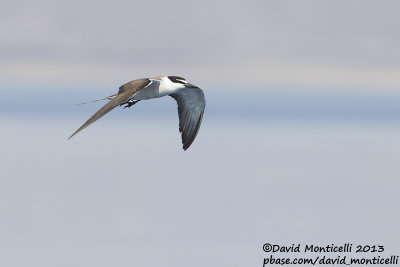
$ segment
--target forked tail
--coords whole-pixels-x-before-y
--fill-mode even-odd
[[[95,102],[106,100],[110,100],[114,98],[117,94],[116,94],[100,99],[93,100],[81,103],[77,103],[76,105],[82,105]]]

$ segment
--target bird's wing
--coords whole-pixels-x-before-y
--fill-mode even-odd
[[[105,105],[99,110],[90,118],[79,128],[67,139],[71,138],[79,132],[87,127],[102,117],[116,107],[126,102],[137,92],[149,85],[152,82],[148,79],[140,79],[127,83],[119,88],[125,87],[121,92],[116,95]]]
[[[176,93],[169,95],[176,100],[178,105],[179,123],[179,130],[182,134],[182,139],[183,149],[185,150],[191,145],[195,138],[199,130],[201,123],[204,111],[206,105],[204,95],[202,90],[198,88],[185,88],[180,90]]]

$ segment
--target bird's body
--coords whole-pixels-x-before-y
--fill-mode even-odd
[[[147,100],[149,99],[161,97],[175,93],[179,90],[182,89],[181,86],[183,84],[178,84],[174,83],[167,77],[155,77],[157,78],[148,79],[152,82],[144,88],[136,93],[132,98],[134,100]]]
[[[185,150],[191,145],[195,138],[200,127],[205,107],[205,101],[203,91],[196,86],[186,82],[184,78],[177,76],[159,76],[152,78],[145,78],[132,81],[125,84],[120,87],[118,93],[102,99],[91,101],[92,102],[109,99],[110,101],[97,112],[69,137],[70,138],[106,114],[114,108],[126,104],[125,108],[133,105],[142,100],[146,100],[165,96],[169,95],[177,101],[179,118],[179,129],[182,134],[183,149]]]

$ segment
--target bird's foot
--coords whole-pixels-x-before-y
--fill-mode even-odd
[[[123,107],[123,109],[128,108],[129,108],[141,100],[129,100],[129,101],[120,105],[121,106],[126,104],[127,105]]]

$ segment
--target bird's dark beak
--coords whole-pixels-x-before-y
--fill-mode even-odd
[[[190,88],[200,88],[198,86],[188,83],[187,84],[186,82],[185,87]]]

